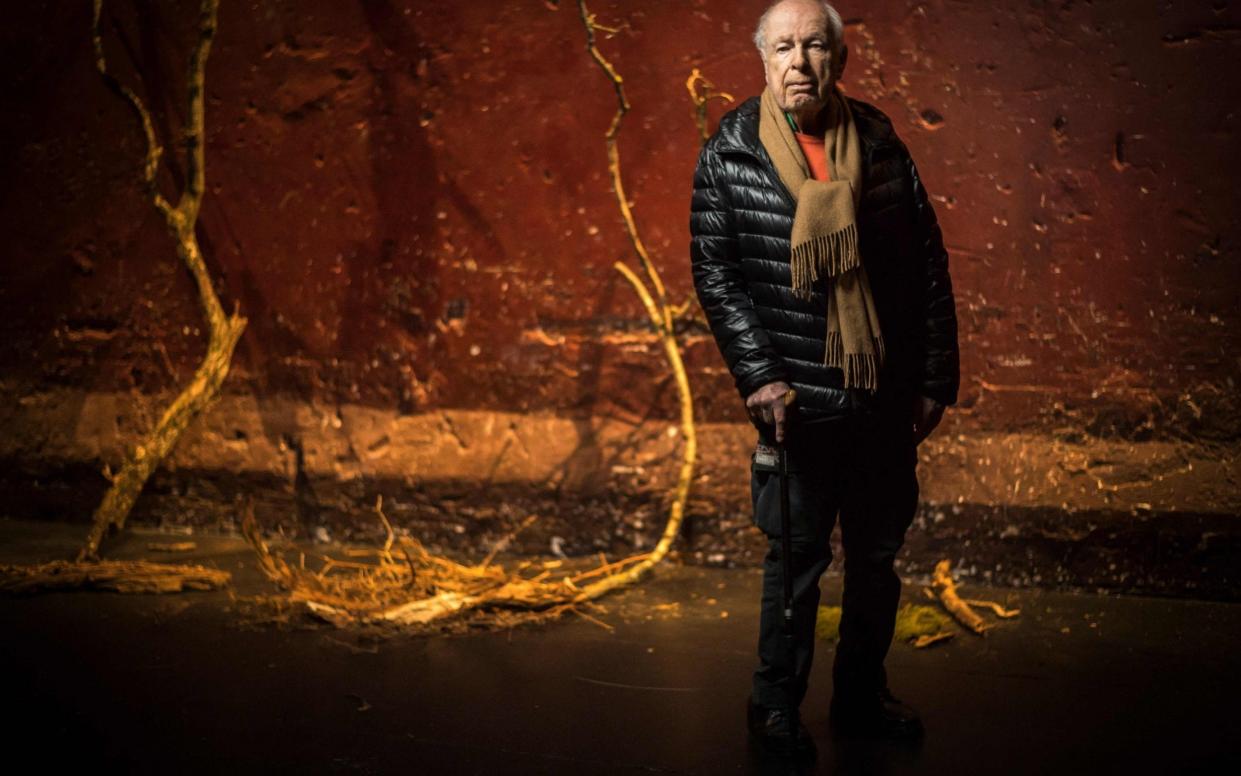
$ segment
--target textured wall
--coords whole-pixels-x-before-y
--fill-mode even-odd
[[[207,184],[198,235],[224,303],[250,318],[223,399],[200,418],[147,486],[134,520],[228,527],[235,498],[255,497],[260,518],[293,534],[326,524],[337,537],[364,534],[378,525],[368,509],[382,493],[388,517],[432,545],[480,555],[498,546],[528,513],[541,516],[513,548],[542,553],[559,537],[570,554],[649,548],[663,527],[661,496],[677,471],[676,393],[638,302],[611,263],[633,258],[606,175],[604,136],[616,96],[586,52],[576,2],[543,0],[454,2],[224,0],[207,74]],[[1237,94],[1241,9],[1234,2],[841,1],[851,50],[846,90],[885,109],[914,154],[943,224],[957,293],[963,356],[962,400],[920,450],[923,507],[904,556],[906,574],[947,556],[969,576],[1012,584],[1102,585],[1122,590],[1241,596],[1241,488],[1238,331]],[[193,284],[138,184],[142,137],[130,110],[104,87],[91,65],[88,0],[61,0],[10,8],[0,29],[0,235],[0,307],[7,335],[0,346],[0,515],[85,519],[106,487],[101,465],[116,467],[195,368],[205,343]],[[640,228],[676,300],[689,297],[687,210],[698,136],[684,82],[694,67],[739,99],[761,90],[761,67],[748,39],[762,2],[596,0],[590,8],[618,32],[599,41],[622,75],[633,106],[620,134],[625,179]],[[752,440],[730,380],[701,321],[686,319],[681,327],[700,420],[700,461],[677,552],[705,563],[756,562],[764,546],[749,522],[746,452]],[[146,98],[171,157],[160,184],[171,195],[182,181],[176,141],[185,109],[183,77],[197,0],[108,0],[107,51],[114,70]]]
[[[226,2],[208,69],[208,192],[199,232],[223,297],[251,318],[228,391],[378,405],[414,412],[443,408],[575,412],[631,418],[673,414],[675,398],[637,302],[609,265],[630,253],[606,177],[603,138],[615,97],[586,52],[576,5],[568,2]],[[937,204],[951,253],[963,342],[963,400],[955,422],[969,428],[1053,431],[1064,426],[1129,437],[1236,434],[1238,256],[1236,68],[1241,8],[1223,2],[884,2],[840,2],[852,51],[845,87],[888,112],[912,150]],[[6,237],[0,291],[8,331],[0,359],[8,386],[69,385],[104,391],[169,389],[191,371],[202,346],[193,287],[136,184],[141,139],[131,113],[103,87],[91,68],[86,2],[58,2],[16,11],[23,23],[5,26],[3,165],[0,224]],[[693,66],[740,98],[761,88],[761,68],[748,39],[759,3],[596,1],[591,10],[621,30],[600,44],[625,78],[633,108],[620,135],[624,170],[641,228],[676,297],[688,295],[687,204],[697,139],[684,81]],[[121,77],[141,83],[163,136],[173,142],[184,110],[181,80],[195,3],[116,0],[107,49]],[[712,342],[691,322],[685,330],[699,409],[708,420],[740,420],[736,397]],[[179,184],[181,162],[173,162],[163,184]]]

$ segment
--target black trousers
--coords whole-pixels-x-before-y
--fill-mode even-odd
[[[752,698],[761,707],[800,706],[806,690],[815,648],[815,625],[820,600],[819,579],[832,561],[830,536],[839,513],[844,556],[844,585],[840,631],[833,666],[834,695],[846,700],[868,696],[887,684],[883,665],[892,637],[901,584],[892,564],[915,514],[918,500],[917,457],[909,416],[890,413],[793,427],[786,438],[788,453],[794,606],[792,644],[783,634],[779,474],[752,460],[751,486],[755,523],[767,535],[769,547],[764,560],[758,653],[759,665],[753,676]],[[774,444],[766,433],[760,433],[760,444]]]

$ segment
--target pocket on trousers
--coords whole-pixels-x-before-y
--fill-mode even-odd
[[[779,474],[752,462],[751,467],[751,490],[753,511],[752,522],[769,537],[780,536],[780,497]]]

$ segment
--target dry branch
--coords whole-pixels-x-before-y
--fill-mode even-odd
[[[923,648],[952,638],[955,634],[947,630],[933,634],[926,634],[918,636],[911,644],[916,648]]]
[[[158,552],[168,552],[173,553],[194,551],[197,547],[197,543],[192,541],[183,541],[181,542],[148,542],[146,546],[147,550]]]
[[[148,193],[176,243],[178,255],[194,277],[210,335],[206,354],[192,379],[144,439],[129,453],[94,515],[92,528],[78,555],[79,561],[97,558],[101,541],[110,529],[122,530],[128,515],[152,472],[169,455],[192,420],[216,398],[227,375],[234,350],[247,322],[236,310],[226,317],[215,292],[194,231],[204,191],[204,89],[205,65],[215,31],[218,0],[201,0],[197,38],[190,58],[187,86],[189,104],[184,134],[187,180],[175,207],[158,192],[157,173],[163,151],[156,138],[150,113],[136,93],[119,82],[108,70],[102,39],[102,0],[94,0],[92,36],[96,67],[106,84],[129,104],[141,122],[147,145],[142,177]]]
[[[576,600],[589,600],[617,587],[637,581],[666,555],[680,529],[692,479],[697,455],[697,444],[693,413],[693,400],[673,326],[674,310],[668,301],[664,285],[639,234],[623,185],[617,139],[622,120],[630,108],[623,86],[623,79],[595,45],[595,29],[610,30],[598,24],[583,0],[578,0],[579,12],[586,31],[588,51],[612,83],[617,97],[617,110],[605,135],[609,170],[621,215],[636,254],[654,292],[624,263],[616,262],[615,267],[633,286],[662,342],[668,363],[674,374],[680,403],[681,431],[684,438],[683,457],[664,532],[653,551],[625,572],[609,574],[585,588]]]
[[[956,585],[951,575],[950,568],[950,561],[944,559],[937,563],[934,570],[932,584],[934,590],[945,609],[963,625],[974,633],[983,634],[987,627],[981,617],[975,612],[960,598],[956,590]]]
[[[987,600],[971,599],[963,599],[965,603],[971,606],[991,609],[996,616],[1005,619],[1013,618],[1020,614],[1020,609],[1008,609],[996,602]]]
[[[610,175],[623,221],[650,287],[622,261],[614,266],[635,289],[662,343],[677,385],[684,442],[683,457],[663,534],[652,551],[609,563],[603,556],[598,567],[564,574],[562,561],[522,561],[511,572],[494,563],[496,553],[509,539],[503,541],[479,564],[468,566],[431,553],[418,540],[404,536],[397,539],[378,499],[374,510],[388,535],[382,549],[349,551],[350,557],[373,556],[374,563],[343,561],[324,556],[318,572],[305,569],[304,556],[293,566],[261,538],[249,503],[241,520],[243,533],[258,555],[261,570],[319,617],[340,626],[359,624],[392,624],[407,627],[426,626],[468,613],[480,614],[496,625],[551,618],[569,611],[608,628],[580,608],[608,592],[637,581],[666,556],[681,527],[697,454],[692,397],[673,326],[675,312],[668,302],[665,287],[638,232],[622,182],[617,138],[622,118],[629,109],[621,77],[595,46],[595,31],[616,32],[597,23],[581,0],[578,6],[586,32],[588,51],[613,84],[619,106],[605,135]],[[401,561],[393,555],[394,544],[401,551]],[[533,522],[531,516],[517,530]]]
[[[712,99],[718,99],[731,103],[735,98],[729,93],[716,91],[714,84],[703,76],[698,69],[694,68],[686,82],[686,87],[689,93],[694,109],[694,118],[699,131],[701,141],[705,143],[710,137],[707,116],[708,103]],[[704,90],[701,94],[698,89],[700,83]]]
[[[116,561],[82,562],[55,561],[36,565],[0,565],[0,592],[14,594],[83,589],[109,590],[125,593],[169,593],[190,590],[211,590],[223,587],[230,582],[230,572],[197,566],[162,564],[140,561]]]
[[[492,563],[492,556],[479,565],[467,565],[433,554],[411,536],[396,538],[383,512],[381,497],[374,510],[389,533],[383,548],[351,551],[350,556],[370,555],[375,562],[365,563],[342,561],[323,556],[319,571],[306,570],[303,562],[292,566],[260,537],[251,504],[246,503],[241,521],[243,534],[257,552],[261,571],[287,591],[291,599],[303,603],[312,613],[338,626],[364,624],[425,625],[471,611],[484,611],[498,623],[509,624],[548,617],[571,611],[587,617],[577,606],[582,588],[576,583],[589,574],[551,578],[551,570],[561,568],[563,563],[523,561],[512,573]],[[400,561],[393,553],[394,544],[401,554]]]

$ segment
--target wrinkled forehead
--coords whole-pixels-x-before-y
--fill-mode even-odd
[[[773,44],[781,40],[805,40],[812,37],[819,36],[831,42],[832,34],[828,18],[821,3],[794,0],[790,2],[785,2],[773,9],[767,21],[765,32],[767,43]]]

